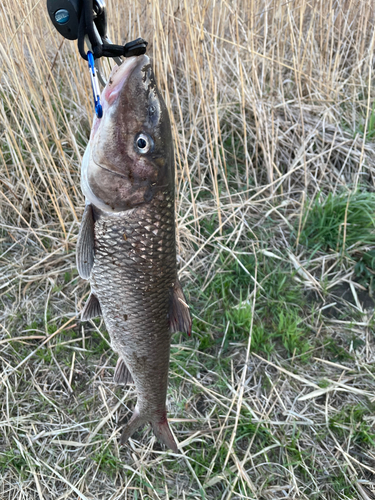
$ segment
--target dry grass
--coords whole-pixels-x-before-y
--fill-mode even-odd
[[[128,447],[118,448],[118,423],[134,405],[134,391],[116,387],[112,380],[115,361],[102,323],[80,323],[76,316],[89,290],[75,272],[75,245],[84,202],[79,186],[79,165],[88,138],[93,111],[87,70],[74,44],[61,39],[48,21],[44,2],[2,0],[0,8],[0,186],[0,358],[2,369],[0,384],[0,499],[244,499],[375,499],[375,430],[374,426],[375,346],[372,292],[373,262],[373,229],[356,233],[363,219],[351,219],[351,203],[360,189],[372,208],[375,170],[373,65],[375,36],[373,1],[346,0],[310,2],[304,0],[179,2],[172,0],[141,2],[109,2],[110,36],[116,43],[142,35],[149,40],[157,77],[171,111],[177,163],[178,244],[180,271],[195,318],[191,340],[175,335],[172,355],[169,406],[173,430],[182,447],[179,456],[163,451],[147,428],[135,436]],[[304,239],[306,225],[320,224],[313,214],[328,212],[324,200],[345,193],[337,248],[311,247]]]

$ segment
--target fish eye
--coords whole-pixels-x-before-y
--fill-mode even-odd
[[[144,133],[141,133],[136,136],[135,141],[135,147],[138,152],[142,154],[144,154],[152,150],[154,144],[152,139],[149,135]]]

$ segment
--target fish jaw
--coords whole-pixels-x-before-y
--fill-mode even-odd
[[[170,122],[166,105],[156,86],[153,70],[148,56],[130,57],[121,66],[114,69],[102,94],[103,110],[103,117],[94,119],[88,150],[85,154],[82,166],[82,188],[88,201],[108,212],[121,212],[151,201],[158,191],[167,187],[172,191],[174,190],[174,156]],[[143,151],[138,146],[138,138],[147,141],[147,148]]]
[[[101,100],[103,111],[102,119],[95,116],[90,136],[90,141],[93,141],[96,133],[99,127],[103,122],[107,122],[111,118],[108,114],[115,100],[119,95],[125,83],[135,66],[141,62],[139,57],[135,56],[128,58],[119,66],[115,66],[112,70],[106,86],[103,91],[101,96]]]
[[[119,66],[115,66],[111,73],[106,86],[103,92],[102,96],[102,100],[105,104],[105,106],[111,106],[114,102],[120,95],[126,81],[131,73],[135,67],[139,66],[143,66],[150,63],[148,56],[144,55],[140,56],[135,56],[128,58]]]

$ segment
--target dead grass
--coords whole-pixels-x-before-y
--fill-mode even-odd
[[[115,361],[103,323],[80,323],[76,316],[89,291],[75,271],[75,245],[84,202],[79,186],[79,165],[89,134],[93,110],[88,74],[74,44],[61,39],[48,21],[44,2],[4,0],[0,7],[0,302],[1,419],[0,424],[0,499],[233,499],[375,499],[375,370],[375,345],[372,291],[374,270],[371,222],[368,241],[360,230],[355,245],[346,245],[348,211],[344,206],[337,249],[310,248],[304,239],[306,224],[318,224],[308,215],[329,196],[355,195],[358,190],[373,200],[375,167],[373,66],[375,35],[373,2],[349,0],[321,2],[292,1],[180,2],[169,0],[130,3],[109,2],[110,37],[117,43],[141,35],[149,40],[157,77],[171,111],[177,166],[178,251],[181,275],[194,315],[193,338],[173,337],[168,414],[182,454],[165,453],[147,428],[121,450],[118,445],[118,422],[132,410],[135,392],[114,386],[113,377]],[[355,228],[350,227],[350,241],[355,241]]]

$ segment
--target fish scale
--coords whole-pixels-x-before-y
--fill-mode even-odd
[[[153,411],[162,414],[165,410],[165,396],[167,389],[167,378],[169,361],[170,329],[169,325],[170,291],[176,280],[176,259],[174,239],[174,217],[172,199],[168,193],[162,193],[147,206],[116,214],[107,214],[95,209],[95,258],[90,281],[93,292],[99,300],[104,318],[112,343],[112,348],[122,356],[134,380],[139,398],[137,403],[143,415],[153,419]],[[145,359],[141,370],[139,370],[140,359]],[[156,371],[154,359],[159,359]],[[126,230],[133,227],[134,231]]]

